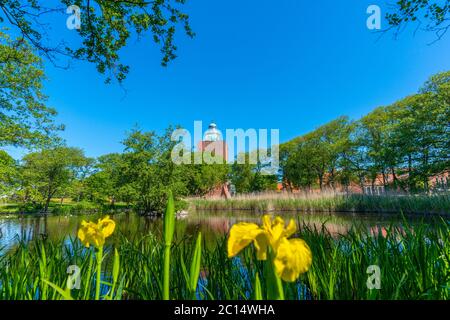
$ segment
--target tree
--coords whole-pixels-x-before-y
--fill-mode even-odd
[[[0,196],[13,190],[17,186],[18,180],[18,170],[16,161],[6,152],[0,149]]]
[[[363,191],[364,193],[364,187],[372,165],[370,156],[368,154],[366,145],[367,143],[366,138],[367,138],[364,124],[360,121],[358,121],[353,124],[353,129],[350,136],[349,148],[343,153],[342,160],[342,165],[345,169],[341,178],[345,180],[344,185],[348,187],[351,181],[355,180]]]
[[[367,155],[367,176],[374,186],[378,174],[382,174],[383,180],[383,185],[387,187],[387,179],[388,169],[396,162],[391,159],[396,156],[394,151],[390,149],[389,138],[390,134],[389,119],[389,113],[386,107],[379,107],[361,119],[358,124],[361,127],[359,131],[360,135],[359,141],[362,145],[360,147],[364,149]]]
[[[391,106],[391,119],[397,119],[392,129],[390,140],[395,146],[394,150],[398,156],[396,160],[396,166],[400,172],[408,174],[407,185],[403,188],[408,190],[423,189],[429,191],[428,179],[450,168],[450,141],[446,138],[450,133],[449,113],[450,105],[449,97],[450,71],[433,76],[425,85],[418,94],[403,99]],[[395,175],[393,168],[391,172]]]
[[[136,208],[140,213],[147,214],[151,213],[162,214],[166,205],[167,197],[169,190],[173,193],[175,200],[188,193],[186,185],[187,178],[183,171],[182,166],[175,164],[171,158],[171,152],[176,143],[171,140],[171,135],[174,129],[169,127],[164,134],[159,136],[154,132],[144,132],[139,129],[134,129],[123,142],[125,149],[123,156],[125,165],[122,173],[124,186],[130,190],[131,189],[135,195]]]
[[[448,171],[450,167],[450,121],[450,72],[443,72],[431,77],[419,92],[387,106],[377,108],[356,122],[351,122],[345,117],[341,117],[328,123],[309,133],[284,144],[281,149],[281,162],[285,186],[298,188],[305,187],[309,189],[318,182],[320,189],[327,185],[335,189],[335,181],[347,188],[355,179],[363,189],[368,180],[374,186],[381,175],[384,187],[396,190],[400,188],[407,192],[429,191],[428,181],[432,177]]]
[[[64,127],[54,125],[55,110],[45,105],[46,98],[42,91],[42,83],[45,78],[41,60],[32,51],[27,42],[20,39],[12,41],[5,33],[0,32],[0,146],[10,145],[28,147],[36,145],[47,145],[55,138],[54,132]]]
[[[45,149],[41,151],[28,154],[23,159],[22,176],[23,182],[23,187],[28,194],[40,195],[39,199],[33,199],[43,204],[44,212],[47,212],[51,199],[57,192],[61,192],[72,183],[76,179],[80,169],[85,166],[88,160],[81,149],[65,147],[59,147],[51,149]]]
[[[124,182],[123,172],[126,168],[123,155],[118,153],[114,153],[110,154],[104,155],[98,158],[94,167],[94,172],[86,178],[84,186],[84,196],[88,197],[91,201],[100,202],[109,201],[113,207],[116,201],[121,200],[129,200],[129,199],[124,192],[123,187]]]
[[[422,27],[426,31],[436,33],[437,39],[441,39],[450,27],[450,0],[397,0],[396,4],[392,6],[392,10],[385,15],[390,27],[389,29],[395,29],[396,36],[407,24],[411,23],[416,24],[418,28]]]
[[[231,167],[230,178],[238,193],[258,192],[272,190],[276,190],[278,181],[278,177],[272,174],[268,174],[264,169],[271,164],[264,163],[259,156],[256,164],[250,164],[250,153],[242,153],[237,156],[241,161],[234,162]],[[259,150],[255,150],[254,153],[258,156]]]
[[[208,164],[203,162],[202,164],[195,164],[193,160],[197,157],[196,153],[192,153],[192,164],[184,164],[180,165],[183,175],[187,177],[186,184],[189,195],[202,196],[206,194],[215,188],[221,186],[227,182],[229,173],[229,165],[225,163],[216,163]]]
[[[327,172],[327,183],[335,191],[335,185],[338,180],[347,184],[349,183],[349,176],[346,170],[348,167],[344,161],[345,157],[344,157],[349,151],[351,147],[351,142],[350,138],[351,134],[354,129],[353,123],[347,118],[349,117],[342,116],[322,126],[316,130],[317,137],[322,143],[322,150],[323,154],[319,155],[327,165],[326,164]]]
[[[63,190],[60,194],[61,204],[65,197],[69,196],[77,202],[79,202],[85,197],[87,182],[88,180],[95,171],[95,159],[91,158],[86,158],[82,165],[77,168],[76,176],[67,190]]]
[[[1,22],[8,24],[51,62],[57,65],[57,60],[62,56],[88,61],[95,64],[99,72],[103,74],[108,73],[107,82],[113,77],[120,81],[124,79],[129,70],[128,66],[120,63],[120,50],[125,47],[133,32],[139,37],[149,33],[152,37],[154,42],[159,45],[162,53],[162,65],[165,66],[176,57],[175,53],[177,48],[174,43],[176,28],[181,25],[189,37],[194,36],[189,24],[189,16],[180,9],[186,0],[159,0],[155,1],[139,0],[116,1],[106,0],[59,0],[60,4],[49,7],[45,0],[5,0],[0,2]],[[81,45],[77,47],[68,47],[66,43],[46,43],[49,32],[45,18],[49,13],[58,13],[66,16],[66,9],[73,5],[78,6],[80,10],[80,27],[77,31],[81,39]]]

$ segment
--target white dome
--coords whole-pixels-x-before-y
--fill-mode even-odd
[[[221,141],[222,139],[222,135],[221,131],[217,129],[217,125],[213,122],[209,125],[208,130],[205,131],[203,141],[212,141],[210,142],[217,141]]]

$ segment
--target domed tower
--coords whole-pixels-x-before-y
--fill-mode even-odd
[[[199,142],[198,149],[199,152],[210,152],[214,156],[219,156],[223,158],[224,162],[228,162],[228,147],[225,141],[223,141],[223,136],[221,132],[217,127],[216,122],[211,122],[203,136],[203,141]]]
[[[219,141],[223,140],[222,134],[220,130],[217,129],[217,125],[213,122],[209,125],[208,130],[206,130],[204,134],[203,141],[212,142]]]
[[[223,163],[228,163],[228,147],[225,141],[223,141],[223,137],[221,131],[217,127],[216,123],[212,122],[208,127],[203,136],[203,140],[199,142],[198,147],[198,151],[204,153],[209,153],[215,157],[217,156],[223,159]],[[227,183],[217,185],[217,186],[211,190],[206,196],[207,197],[218,198],[216,197],[229,199],[231,195],[229,191],[229,184]]]

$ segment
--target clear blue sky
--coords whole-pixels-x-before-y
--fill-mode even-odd
[[[68,71],[46,66],[49,79],[44,90],[49,96],[49,104],[59,111],[58,121],[67,125],[63,136],[69,145],[83,148],[89,157],[123,150],[120,142],[128,131],[136,124],[147,130],[162,130],[170,124],[179,124],[191,130],[194,120],[203,120],[205,127],[213,118],[220,128],[269,128],[279,129],[282,142],[311,130],[341,115],[346,115],[356,119],[378,106],[389,104],[416,91],[431,74],[450,69],[450,34],[432,46],[428,45],[434,38],[433,34],[420,33],[413,36],[413,28],[408,29],[395,41],[390,33],[377,42],[378,36],[366,28],[366,9],[371,3],[385,8],[386,1],[370,0],[325,0],[319,1],[273,0],[189,0],[185,7],[197,36],[192,40],[181,34],[177,39],[179,57],[166,68],[160,67],[160,51],[148,38],[140,42],[131,41],[122,53],[124,62],[132,67],[124,86],[127,93],[117,85],[104,85],[102,76],[97,74],[94,65],[77,62]],[[77,41],[76,33],[65,28],[65,16],[61,16],[52,27],[67,41]]]

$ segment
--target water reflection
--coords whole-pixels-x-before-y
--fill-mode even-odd
[[[66,240],[70,236],[75,237],[82,220],[94,220],[99,217],[90,215],[91,216],[32,216],[17,218],[0,218],[0,249],[3,254],[22,240],[27,241],[41,237],[56,241]],[[176,239],[194,236],[201,230],[207,243],[215,243],[215,240],[226,235],[233,224],[242,221],[260,223],[262,217],[244,212],[224,213],[196,212],[177,220],[176,229]],[[391,223],[401,227],[401,219],[396,220],[391,217],[377,217],[360,215],[336,214],[331,215],[327,214],[290,214],[282,216],[286,218],[296,218],[300,224],[305,223],[310,227],[320,230],[324,228],[333,235],[345,234],[352,228],[363,228],[370,231],[374,231],[380,228],[385,232]],[[141,217],[131,213],[123,213],[112,217],[116,222],[118,230],[117,234],[121,234],[127,237],[141,236],[151,233],[158,237],[162,235],[163,222],[161,218]],[[409,221],[413,224],[419,220],[415,219]]]

